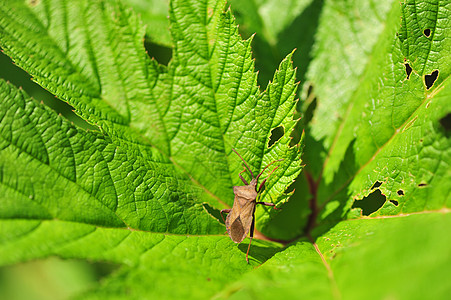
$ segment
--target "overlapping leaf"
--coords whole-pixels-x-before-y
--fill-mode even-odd
[[[444,215],[436,214],[413,215],[406,217],[367,220],[363,219],[342,222],[331,228],[317,239],[316,243],[300,242],[277,254],[260,268],[254,272],[244,275],[242,280],[233,284],[218,295],[218,299],[273,299],[277,297],[335,299],[378,299],[392,297],[399,299],[422,299],[426,298],[445,299],[450,290],[449,284],[443,283],[442,278],[447,276],[447,270],[451,265],[449,245],[451,241],[445,229],[450,226],[451,219],[449,213]],[[324,254],[321,258],[315,250],[315,247]]]
[[[200,203],[196,203],[196,196],[200,191],[196,191],[189,180],[172,166],[160,161],[157,153],[153,160],[145,159],[136,151],[127,151],[99,133],[80,130],[59,117],[50,110],[36,104],[21,91],[0,80],[0,94],[2,99],[0,112],[1,152],[1,180],[2,208],[0,212],[3,219],[63,220],[91,224],[104,227],[129,228],[156,232],[189,233],[195,234],[218,233],[222,231],[220,224],[207,214]]]
[[[69,258],[86,258],[111,261],[130,266],[104,287],[106,295],[116,288],[125,293],[129,290],[123,279],[129,279],[137,297],[146,293],[134,279],[141,272],[154,268],[159,284],[180,281],[172,272],[185,269],[183,279],[196,281],[191,290],[195,291],[204,280],[211,279],[211,287],[201,292],[207,296],[249,268],[244,262],[245,250],[236,247],[224,234],[224,227],[205,210],[201,202],[205,199],[220,207],[233,202],[232,185],[240,181],[230,176],[241,171],[241,161],[235,155],[228,158],[232,147],[242,153],[255,174],[274,159],[285,158],[267,186],[264,197],[282,202],[287,187],[301,170],[299,145],[289,147],[291,132],[296,122],[293,118],[296,83],[289,56],[282,63],[266,93],[258,90],[250,49],[250,41],[241,41],[230,12],[223,12],[224,2],[206,4],[202,1],[174,3],[171,9],[172,32],[175,44],[174,57],[167,69],[147,57],[142,44],[143,29],[135,15],[117,4],[99,1],[87,2],[50,1],[35,3],[10,2],[1,7],[0,38],[2,48],[41,85],[73,106],[78,114],[100,128],[101,132],[87,132],[77,128],[2,81],[2,149],[1,153],[2,183],[2,239],[0,247],[4,264],[53,255]],[[275,251],[269,243],[259,243],[251,253],[252,263],[261,263]],[[272,128],[283,126],[286,133],[272,147],[268,148]],[[167,289],[170,296],[185,296],[180,289]],[[230,271],[234,259],[237,270]],[[206,264],[214,266],[212,270],[205,269]],[[154,295],[163,295],[157,288]],[[221,268],[230,270],[222,275]],[[198,235],[193,237],[172,234]],[[210,247],[217,244],[217,251]]]
[[[82,223],[51,220],[46,221],[28,220],[0,220],[0,263],[4,265],[35,258],[56,255],[65,258],[83,258],[96,261],[105,261],[120,264],[121,269],[105,281],[102,286],[79,297],[85,299],[113,298],[118,299],[136,299],[146,297],[181,298],[202,298],[213,295],[216,291],[248,271],[252,270],[252,266],[245,264],[242,249],[237,248],[227,236],[192,236],[160,234],[151,234],[147,232],[113,228],[104,228]],[[254,246],[264,248],[255,258],[261,263],[276,250],[267,243],[256,242]]]
[[[446,205],[447,199],[435,195],[448,195],[450,190],[444,187],[451,178],[448,166],[451,161],[450,140],[444,133],[439,121],[449,112],[449,73],[447,64],[441,63],[440,73],[445,79],[436,82],[432,88],[427,88],[422,70],[415,70],[408,76],[405,64],[407,58],[403,52],[402,37],[394,38],[398,29],[396,24],[391,24],[381,36],[381,41],[374,50],[374,54],[360,85],[351,98],[347,114],[342,122],[340,130],[334,138],[334,145],[329,152],[322,175],[317,199],[320,205],[333,201],[322,216],[324,217],[333,211],[338,215],[350,209],[355,199],[360,200],[379,189],[386,200],[378,214],[387,215],[428,210],[438,210]],[[448,40],[441,37],[445,32],[430,37],[429,43],[417,48],[417,52],[424,56],[435,52],[434,47],[440,48],[440,55],[449,55]],[[414,16],[407,15],[406,5],[401,8],[406,14],[403,19],[408,21],[400,31],[412,32],[418,24],[409,22]],[[441,19],[437,17],[434,32],[450,31],[450,26],[444,25]],[[399,7],[395,6],[392,14],[399,14]],[[439,6],[440,11],[447,10],[447,6]],[[432,66],[438,66],[436,61],[431,61]],[[427,62],[423,69],[430,69]],[[359,201],[353,204],[360,208]],[[431,9],[437,6],[425,7]],[[416,12],[421,15],[421,11]]]
[[[240,181],[230,176],[240,171],[240,162],[236,156],[230,156],[232,147],[242,154],[256,173],[272,160],[282,157],[291,157],[282,163],[268,191],[277,199],[300,170],[299,147],[288,147],[290,133],[293,127],[295,84],[294,73],[288,58],[281,64],[281,69],[266,93],[259,93],[250,50],[250,40],[242,42],[230,12],[223,13],[224,3],[174,2],[171,12],[172,31],[175,47],[173,60],[166,71],[146,56],[142,43],[142,27],[135,15],[111,4],[95,1],[77,4],[53,2],[48,4],[41,3],[34,8],[17,5],[12,7],[25,12],[12,14],[13,9],[3,11],[2,44],[5,51],[21,66],[32,74],[36,81],[61,98],[72,104],[81,116],[96,124],[114,140],[126,146],[138,145],[143,155],[151,155],[151,146],[158,149],[171,162],[175,164],[217,201],[230,205],[233,201],[232,186]],[[268,151],[267,146],[272,128],[285,126],[285,138]],[[17,38],[31,29],[36,32],[25,43]],[[68,20],[68,24],[54,24],[62,12]],[[60,4],[67,9],[61,11]]]

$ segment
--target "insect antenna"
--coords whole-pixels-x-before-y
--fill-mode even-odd
[[[262,188],[267,180],[272,174],[279,166],[278,166],[274,168],[270,173],[263,181],[260,185],[257,191],[259,193],[262,189]]]
[[[259,178],[267,168],[271,165],[276,162],[282,161],[285,159],[278,159],[280,160],[275,160],[268,164],[256,178],[258,182],[258,180]],[[275,170],[276,168],[277,170],[277,166],[268,176],[269,177]]]
[[[246,162],[236,150],[232,148],[232,149],[240,158],[242,160],[249,171],[252,177],[253,180],[254,178],[254,176],[251,170],[247,164]]]

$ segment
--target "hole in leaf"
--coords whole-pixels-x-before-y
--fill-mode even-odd
[[[400,189],[400,190],[397,191],[397,194],[400,195],[404,195],[404,191]]]
[[[384,204],[386,201],[386,196],[382,194],[380,190],[376,188],[376,190],[367,196],[360,200],[356,200],[353,205],[352,208],[361,208],[362,210],[362,215],[367,216],[375,212],[381,208]]]
[[[423,141],[423,139],[418,140],[422,143]]]
[[[405,62],[405,67],[407,76],[407,80],[409,79],[412,72],[412,67],[411,69],[410,64],[406,63]]]
[[[268,147],[270,147],[280,139],[284,134],[284,130],[283,126],[278,126],[271,131],[271,135],[270,139],[268,143]]]
[[[400,205],[399,204],[399,202],[395,200],[389,200],[390,202],[396,206]]]
[[[437,71],[439,70],[435,70],[429,75],[425,75],[425,82],[427,89],[430,89],[438,77],[439,72]]]
[[[430,37],[431,31],[431,30],[427,28],[426,30],[425,28],[423,32],[426,37]]]
[[[423,187],[427,186],[427,183],[422,183],[418,184],[418,187]]]
[[[443,128],[447,131],[451,131],[451,113],[449,113],[438,121],[440,122],[440,123]]]
[[[378,181],[376,181],[371,188],[372,189],[374,189],[380,187],[382,184],[382,182]]]

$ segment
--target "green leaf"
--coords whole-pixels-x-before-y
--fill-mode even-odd
[[[37,82],[74,106],[77,112],[89,121],[95,123],[115,141],[127,147],[132,144],[138,144],[141,151],[150,156],[156,147],[171,162],[181,169],[218,202],[215,206],[231,205],[233,201],[232,185],[240,182],[236,175],[232,179],[230,174],[237,174],[240,170],[240,162],[235,155],[230,156],[232,147],[242,154],[254,172],[261,170],[272,160],[287,157],[273,177],[274,183],[267,191],[275,200],[284,193],[287,183],[292,181],[300,170],[299,147],[288,147],[290,133],[295,124],[293,120],[295,89],[294,72],[289,62],[290,56],[281,64],[280,70],[266,93],[261,93],[257,88],[250,49],[250,41],[242,41],[236,31],[236,26],[229,11],[222,13],[223,3],[211,5],[212,12],[202,3],[187,4],[171,11],[172,33],[175,42],[174,57],[167,70],[149,59],[145,54],[142,44],[142,27],[134,14],[113,5],[96,1],[84,4],[86,9],[80,12],[80,4],[60,12],[51,6],[44,10],[58,14],[84,14],[72,22],[80,22],[73,25],[84,29],[76,39],[65,35],[69,49],[82,47],[87,56],[72,58],[70,50],[64,57],[59,45],[53,42],[55,36],[63,33],[46,30],[42,25],[40,31],[30,37],[35,42],[19,43],[16,39],[26,30],[16,22],[25,21],[25,16],[15,14],[3,31],[3,48],[21,66],[32,74]],[[285,126],[285,138],[270,149],[266,148],[272,129],[279,126]],[[34,47],[38,40],[46,40],[46,48]],[[56,69],[50,77],[55,77],[52,82],[44,71],[52,68]],[[66,65],[63,70],[57,66],[63,63],[53,57],[59,57]],[[194,30],[187,25],[196,27],[196,41],[191,36]],[[96,22],[84,22],[97,15]],[[209,17],[205,23],[198,15]],[[73,60],[80,63],[78,67],[73,67]],[[56,76],[62,85],[55,86]],[[31,13],[29,8],[21,7],[24,11]],[[91,82],[92,86],[86,86],[86,82]],[[50,22],[50,16],[44,22]]]
[[[169,28],[168,15],[168,1],[154,0],[151,1],[147,0],[125,0],[124,3],[132,7],[135,12],[139,14],[141,19],[146,25],[146,33],[150,38],[152,42],[168,47],[172,47],[172,42]]]
[[[240,24],[240,30],[244,36],[249,36],[255,33],[254,42],[254,54],[256,58],[256,67],[262,72],[258,79],[261,86],[266,86],[271,78],[272,70],[277,67],[281,59],[295,48],[297,49],[293,56],[294,65],[298,66],[297,72],[297,76],[303,83],[306,70],[312,57],[311,53],[314,42],[313,36],[315,33],[323,4],[323,1],[303,0],[276,0],[254,1],[230,0],[232,11],[236,11],[237,19]]]
[[[294,118],[296,82],[289,55],[281,64],[266,92],[259,91],[250,50],[250,40],[241,40],[230,11],[223,11],[224,3],[172,3],[170,13],[175,46],[173,59],[167,68],[148,58],[142,45],[143,27],[135,14],[116,3],[97,1],[72,3],[50,1],[46,2],[10,2],[0,8],[0,42],[3,49],[16,63],[30,73],[36,82],[75,108],[76,113],[99,128],[100,132],[79,129],[4,81],[0,81],[1,105],[1,140],[2,240],[0,246],[3,265],[53,255],[64,257],[103,260],[124,264],[120,276],[101,293],[111,294],[111,289],[129,290],[123,278],[128,278],[138,298],[147,290],[133,279],[139,272],[156,269],[154,279],[146,275],[146,280],[168,284],[168,296],[184,296],[182,290],[169,288],[175,270],[185,270],[184,278],[195,281],[193,292],[208,276],[213,284],[201,294],[206,296],[252,267],[245,264],[243,245],[236,248],[227,236],[215,236],[225,231],[216,212],[203,202],[221,208],[233,202],[232,184],[240,184],[241,160],[231,151],[232,147],[242,154],[255,174],[275,159],[285,158],[268,182],[260,201],[274,201],[278,205],[287,200],[284,192],[301,170],[300,145],[289,146],[291,132],[297,122]],[[253,264],[260,264],[273,254],[278,245],[257,242],[251,254]],[[277,127],[285,129],[282,137],[269,148],[271,130]],[[216,267],[230,268],[235,263],[237,269],[221,274]],[[272,221],[272,215],[258,219],[262,226]],[[148,252],[149,261],[145,264],[142,252]],[[204,268],[213,264],[216,275]],[[186,256],[199,258],[186,261]]]
[[[106,227],[136,229],[155,232],[168,232],[181,234],[218,233],[222,231],[220,224],[209,216],[200,203],[196,203],[196,195],[201,192],[193,188],[189,179],[172,166],[160,161],[157,152],[153,160],[144,159],[140,153],[129,148],[128,151],[112,143],[110,139],[96,132],[86,132],[73,126],[49,110],[30,99],[23,92],[0,80],[1,108],[0,112],[1,152],[1,179],[2,209],[0,213],[3,219],[63,220],[83,223]]]
[[[409,299],[422,299],[431,297],[435,299],[445,299],[451,290],[449,284],[442,282],[451,266],[450,253],[450,239],[446,229],[451,225],[449,210],[441,214],[422,214],[396,218],[364,219],[341,222],[330,228],[319,228],[328,231],[316,239],[315,244],[305,241],[301,241],[277,254],[256,271],[245,275],[241,280],[228,288],[217,298],[246,299],[273,299],[279,297],[333,299],[382,299],[386,298]]]
[[[429,90],[425,85],[424,77],[414,71],[407,77],[402,47],[399,37],[391,40],[386,36],[396,36],[397,25],[393,24],[381,37],[382,41],[375,47],[373,56],[359,86],[349,100],[348,111],[345,115],[324,164],[322,173],[318,180],[320,186],[317,197],[318,203],[326,208],[320,217],[325,218],[332,213],[331,218],[354,217],[360,215],[359,207],[366,204],[355,200],[365,199],[370,194],[380,191],[382,207],[368,212],[377,214],[390,215],[440,209],[449,205],[450,190],[447,184],[451,178],[451,174],[447,165],[451,161],[450,140],[440,124],[440,119],[450,112],[449,105],[449,73],[439,73],[447,78],[440,84],[435,83]],[[433,51],[428,44],[417,51],[428,52]],[[393,7],[392,15],[400,13],[398,5]],[[437,19],[437,30],[440,31],[440,20]],[[443,54],[447,56],[447,48],[443,48]],[[411,29],[402,27],[401,31]],[[449,26],[441,30],[450,30]],[[442,44],[440,38],[436,44]],[[447,70],[446,64],[442,70]]]

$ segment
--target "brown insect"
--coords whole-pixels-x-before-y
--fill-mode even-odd
[[[266,202],[257,202],[256,199],[270,175],[280,166],[275,167],[268,176],[260,185],[257,190],[258,179],[267,168],[272,164],[278,161],[282,161],[283,159],[273,161],[264,168],[262,172],[255,177],[246,162],[236,150],[232,148],[232,149],[240,158],[244,163],[246,167],[244,169],[239,175],[245,186],[234,186],[233,189],[235,196],[233,205],[231,209],[225,209],[221,210],[221,216],[224,221],[223,213],[228,213],[225,223],[229,237],[236,243],[241,243],[250,231],[250,240],[246,255],[246,260],[249,264],[248,256],[250,248],[251,242],[253,238],[255,223],[255,210],[256,204],[260,204],[272,207],[277,210],[275,204]],[[250,172],[252,179],[250,183],[245,180],[241,174],[247,170]]]

